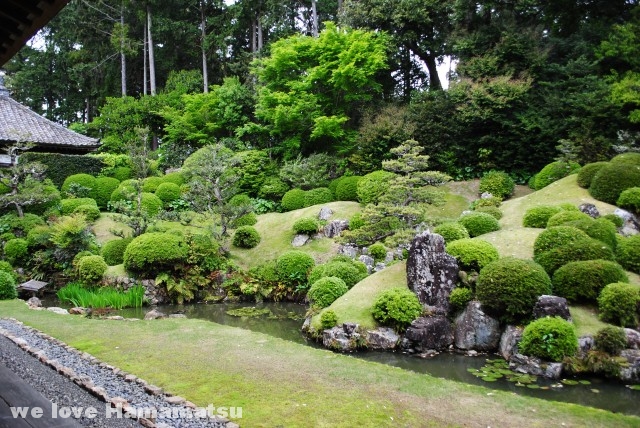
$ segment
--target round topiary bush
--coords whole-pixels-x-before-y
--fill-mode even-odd
[[[534,243],[534,257],[553,249],[561,246],[570,244],[576,241],[590,238],[583,230],[570,226],[557,226],[545,230],[539,234]]]
[[[608,164],[608,162],[594,162],[585,165],[578,171],[577,178],[577,184],[583,188],[588,189],[591,185],[593,178],[601,168]]]
[[[515,182],[506,172],[500,171],[491,171],[485,174],[484,174],[480,181],[479,191],[482,193],[486,192],[502,199],[505,199],[512,195],[515,187]]]
[[[377,296],[372,309],[372,314],[374,319],[384,325],[390,325],[402,330],[409,326],[413,320],[417,318],[422,314],[423,308],[416,295],[412,291],[407,288],[401,287],[393,287],[382,292]]]
[[[335,199],[330,189],[323,187],[312,189],[305,192],[304,199],[304,207],[308,207],[311,206],[331,202]]]
[[[91,255],[82,258],[78,263],[78,275],[80,280],[86,283],[92,283],[100,281],[103,278],[104,274],[109,267],[101,255]]]
[[[4,255],[7,260],[11,265],[15,266],[23,262],[26,258],[29,253],[28,247],[28,243],[26,239],[16,238],[17,239],[12,239],[6,242],[4,246]]]
[[[253,248],[259,244],[261,238],[257,230],[252,226],[240,226],[234,233],[233,241],[233,245],[240,248]]]
[[[252,226],[256,224],[258,220],[257,221],[257,216],[254,212],[250,212],[234,220],[233,225],[236,228],[242,226]]]
[[[574,356],[578,349],[578,340],[575,328],[573,324],[559,317],[545,317],[536,320],[527,325],[523,331],[522,338],[518,346],[521,353],[550,361],[561,362],[564,358]]]
[[[590,216],[580,211],[569,211],[563,210],[550,217],[547,223],[547,229],[556,226],[560,226],[572,222],[582,220],[593,220]]]
[[[588,260],[582,261],[569,262],[557,269],[553,275],[552,280],[554,294],[563,297],[572,302],[580,301],[593,302],[595,303],[602,289],[608,284],[616,282],[628,282],[628,278],[623,268],[617,262],[606,260]]]
[[[627,348],[627,337],[624,329],[612,326],[607,326],[598,331],[594,336],[594,340],[595,348],[612,356],[619,356],[623,349]]]
[[[111,177],[99,177],[95,179],[95,184],[89,196],[94,199],[97,205],[101,209],[105,209],[107,205],[111,198],[111,195],[116,188],[118,188],[120,181],[115,178]]]
[[[33,249],[41,247],[45,247],[49,242],[51,235],[51,227],[44,225],[39,225],[41,226],[36,226],[28,232],[27,236],[27,240],[29,248]]]
[[[589,218],[566,223],[566,225],[575,227],[585,232],[590,237],[598,240],[604,243],[614,250],[617,248],[617,228],[609,221],[602,218],[595,219]]]
[[[479,212],[472,212],[462,215],[457,221],[464,226],[471,238],[495,231],[500,230],[500,226],[498,220],[490,214]]]
[[[612,223],[616,229],[616,230],[624,225],[624,219],[621,217],[615,214],[610,213],[612,214],[607,214],[599,218],[606,220]]]
[[[464,239],[469,238],[469,234],[464,226],[457,222],[446,222],[439,225],[434,228],[434,233],[441,235],[444,239],[447,244],[460,239]]]
[[[365,225],[365,221],[363,220],[362,215],[361,213],[355,213],[349,220],[349,230],[356,230],[364,226]]]
[[[345,294],[349,290],[342,279],[335,277],[324,277],[314,283],[309,290],[307,296],[313,307],[324,308],[330,305],[338,298]]]
[[[561,207],[557,206],[541,205],[543,206],[539,206],[533,207],[527,210],[523,218],[523,227],[540,228],[546,228],[548,222],[551,217],[563,211]]]
[[[543,268],[533,261],[507,257],[491,262],[481,270],[476,283],[476,297],[483,305],[489,311],[506,323],[517,323],[530,318],[534,306],[539,296],[551,293],[551,280]]]
[[[123,259],[126,248],[133,239],[134,238],[125,238],[112,240],[106,242],[101,249],[101,255],[108,266],[113,266],[118,265],[123,263]]]
[[[96,182],[96,178],[89,174],[80,173],[68,176],[64,181],[61,187],[61,191],[65,194],[70,194],[77,197],[88,197],[95,186]]]
[[[126,180],[121,182],[117,188],[113,191],[110,198],[110,202],[114,203],[127,200],[134,198],[137,193],[135,180]]]
[[[9,232],[13,232],[17,236],[26,236],[29,231],[34,227],[46,224],[42,217],[31,213],[25,213],[23,217],[19,217],[14,214],[8,214],[1,217],[2,221],[3,227],[7,228]]]
[[[302,234],[311,235],[316,234],[319,228],[319,223],[315,218],[309,217],[301,218],[296,221],[293,226],[293,231],[298,234]]]
[[[640,165],[640,153],[636,152],[628,152],[617,155],[610,160],[610,162],[615,164],[634,165]]]
[[[4,271],[0,271],[0,300],[14,299],[18,296],[14,277],[10,274]]]
[[[314,259],[306,253],[299,250],[292,250],[284,253],[278,257],[276,264],[276,269],[280,280],[285,283],[295,285],[307,282],[307,276],[310,270],[314,267],[315,263]]]
[[[536,174],[535,178],[534,189],[539,190],[558,180],[578,171],[580,168],[580,164],[573,162],[567,162],[557,161],[549,164],[542,168],[540,172]]]
[[[632,272],[640,274],[640,235],[633,235],[633,236],[622,238],[617,241],[616,256],[617,261],[626,269]]]
[[[386,257],[387,253],[387,249],[384,244],[380,243],[381,242],[377,242],[369,246],[368,251],[369,249],[369,254],[373,257],[375,261],[383,261]]]
[[[617,206],[635,213],[640,213],[640,187],[633,187],[622,191],[616,203]]]
[[[357,194],[359,202],[365,205],[371,203],[376,204],[380,196],[387,191],[390,182],[396,174],[387,171],[380,170],[364,175],[357,185]]]
[[[337,260],[335,261],[331,261],[325,264],[315,266],[309,274],[308,283],[311,284],[324,277],[331,277],[329,276],[337,277],[343,280],[349,289],[365,277],[367,273],[363,273],[351,261],[341,261]]]
[[[615,205],[622,192],[627,189],[635,187],[640,187],[640,165],[629,165],[622,163],[610,163],[600,169],[595,175],[589,188],[589,192],[595,199]]]
[[[141,210],[145,212],[148,216],[153,217],[157,215],[163,208],[163,204],[162,200],[153,193],[149,193],[143,192],[141,196]]]
[[[123,181],[131,179],[133,176],[133,172],[131,168],[129,167],[123,166],[119,166],[121,167],[116,167],[112,170],[111,175],[112,177],[117,179],[122,182]]]
[[[290,211],[299,209],[305,207],[305,198],[306,192],[301,189],[291,189],[285,193],[281,200],[281,204],[284,211]]]
[[[623,327],[636,328],[638,325],[638,319],[637,314],[640,297],[640,289],[633,285],[619,282],[606,285],[601,292],[598,298],[598,307],[600,320]]]
[[[164,206],[166,206],[170,203],[180,198],[181,194],[181,190],[180,186],[174,183],[168,182],[163,182],[158,185],[155,191],[155,195],[162,201]]]
[[[153,193],[157,190],[158,186],[164,182],[164,178],[162,177],[156,176],[153,176],[149,177],[145,177],[142,183],[142,188],[143,192],[152,193]]]
[[[466,271],[474,271],[478,272],[490,263],[499,259],[499,254],[497,249],[491,243],[478,239],[464,238],[446,244],[446,252],[456,258],[460,269]]]
[[[332,310],[326,310],[321,313],[320,317],[320,321],[321,327],[323,330],[332,328],[336,325],[338,321],[337,314]]]
[[[460,311],[466,308],[469,302],[473,300],[474,295],[472,290],[468,288],[460,287],[455,287],[451,292],[449,297],[449,301],[451,308],[454,312]]]
[[[343,177],[338,183],[336,187],[335,192],[336,200],[343,201],[358,201],[358,195],[357,190],[359,181],[363,178],[360,176],[349,176],[347,177]]]
[[[0,260],[0,271],[6,272],[10,274],[15,278],[16,275],[11,264],[8,262],[4,260]]]
[[[597,260],[599,259],[613,261],[615,260],[614,254],[610,247],[598,240],[591,238],[585,238],[547,251],[534,256],[534,260],[542,266],[549,275],[553,275],[558,268],[574,261]]]
[[[289,186],[277,176],[267,177],[264,181],[258,192],[258,197],[274,201],[280,201],[285,193],[289,190]]]
[[[173,234],[155,232],[157,233],[146,233],[135,238],[129,244],[124,252],[123,261],[125,269],[134,272],[156,274],[164,268],[172,268],[177,264],[185,262],[188,254],[188,248],[183,238]]]
[[[470,210],[476,210],[483,207],[500,207],[502,203],[502,199],[498,197],[494,196],[479,198],[473,201],[470,205]]]
[[[80,205],[74,209],[73,213],[79,213],[85,216],[88,222],[92,222],[96,221],[101,215],[100,211],[97,206],[91,205]]]
[[[91,198],[71,198],[67,199],[62,199],[60,202],[61,210],[61,214],[65,215],[69,215],[75,212],[76,208],[82,205],[90,205],[94,206],[98,209],[98,206],[95,200]]]
[[[475,212],[479,212],[488,214],[499,220],[503,217],[503,213],[502,212],[498,207],[490,206],[479,206],[481,207],[476,207]]]

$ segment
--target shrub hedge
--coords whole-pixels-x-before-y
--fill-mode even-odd
[[[575,328],[573,324],[559,317],[546,317],[535,320],[525,327],[519,347],[519,351],[524,354],[537,357],[549,361],[560,362],[566,357],[571,357],[578,351],[578,340]]]
[[[120,239],[111,240],[106,242],[101,249],[101,255],[107,264],[107,265],[112,266],[118,265],[123,263],[123,259],[126,248],[133,238],[124,238]]]
[[[141,273],[150,273],[155,276],[158,272],[165,268],[172,268],[176,265],[185,261],[188,254],[188,248],[183,238],[170,233],[146,233],[133,239],[126,248],[123,258],[124,268],[129,271]]]
[[[596,349],[612,356],[619,356],[623,349],[627,348],[627,337],[623,328],[608,326],[599,330],[594,336],[594,344]]]
[[[325,264],[315,266],[309,274],[308,283],[311,285],[321,278],[326,277],[338,277],[344,281],[348,289],[352,288],[357,283],[365,277],[366,273],[363,274],[352,262],[342,261],[331,261]]]
[[[633,187],[625,190],[621,192],[619,197],[616,203],[616,205],[622,208],[630,211],[636,213],[640,212],[640,187]]]
[[[461,287],[455,287],[451,292],[449,297],[449,301],[451,308],[453,312],[457,312],[465,309],[470,301],[472,301],[474,297],[473,291],[469,288]]]
[[[638,325],[638,303],[640,299],[640,289],[631,284],[619,282],[606,285],[599,295],[598,302],[598,307],[600,319],[606,322],[614,324],[623,327],[636,328]]]
[[[95,200],[97,205],[101,209],[106,209],[107,205],[111,198],[111,195],[115,189],[119,186],[120,182],[118,179],[111,177],[97,177],[93,188],[89,196]]]
[[[534,241],[534,257],[558,247],[570,244],[579,240],[590,238],[585,232],[575,227],[569,226],[555,226],[542,231]]]
[[[0,271],[0,300],[14,299],[18,296],[14,277],[10,274],[4,271]]]
[[[98,255],[91,255],[82,258],[78,263],[78,274],[80,280],[86,283],[92,283],[100,281],[103,277],[108,267],[108,266],[102,256]]]
[[[301,218],[295,221],[293,227],[293,231],[298,234],[312,235],[318,232],[319,227],[319,223],[316,219],[311,217]]]
[[[465,227],[461,224],[457,222],[444,222],[434,228],[434,233],[441,235],[444,239],[447,244],[454,241],[461,239],[469,238],[469,234]]]
[[[381,242],[377,242],[369,246],[368,251],[369,249],[369,254],[377,261],[383,261],[386,257],[387,253],[387,249],[384,244],[380,243]]]
[[[102,160],[88,155],[68,155],[52,153],[46,153],[28,152],[21,155],[19,159],[19,163],[24,164],[34,162],[39,162],[47,166],[47,177],[59,188],[61,188],[66,178],[71,175],[83,173],[97,176],[105,165]]]
[[[578,171],[581,166],[575,162],[567,162],[557,161],[546,165],[542,170],[535,175],[534,189],[539,190],[558,180]]]
[[[490,215],[499,220],[503,217],[503,213],[502,212],[498,207],[492,206],[480,206],[475,208],[475,212],[485,213]]]
[[[615,164],[634,165],[640,165],[640,153],[634,152],[625,152],[627,153],[622,153],[612,158],[610,162]]]
[[[290,250],[280,255],[277,260],[276,264],[276,268],[280,281],[289,284],[296,285],[307,282],[307,276],[310,270],[314,267],[315,263],[314,259],[306,253],[299,250]]]
[[[583,188],[588,189],[591,185],[593,178],[601,168],[608,164],[608,162],[602,162],[595,162],[584,165],[578,172],[577,179],[577,184]]]
[[[534,256],[534,260],[542,266],[549,275],[553,275],[557,269],[572,261],[599,260],[598,259],[613,261],[615,260],[614,254],[610,247],[598,240],[591,238],[587,238],[572,242],[572,243],[560,246]]]
[[[574,211],[563,210],[550,217],[547,223],[547,229],[556,226],[560,226],[570,222],[581,220],[591,220],[592,218],[588,215],[578,210]]]
[[[74,209],[73,213],[79,213],[84,215],[88,222],[92,222],[96,221],[100,217],[101,213],[99,209],[94,205],[88,204],[86,205],[79,205]]]
[[[309,290],[307,296],[313,307],[324,308],[330,305],[338,298],[345,294],[349,290],[342,279],[335,277],[324,277],[314,283]]]
[[[75,211],[77,207],[84,205],[89,205],[93,206],[97,208],[98,206],[95,200],[91,198],[69,198],[67,199],[63,199],[60,201],[61,213],[63,215],[70,215]]]
[[[158,187],[158,186],[164,182],[164,178],[159,176],[151,176],[145,178],[142,183],[142,188],[143,192],[154,193]]]
[[[15,266],[19,264],[24,261],[29,253],[28,248],[28,243],[26,239],[16,238],[7,241],[4,245],[4,255],[7,260],[11,265]]]
[[[563,211],[561,207],[558,206],[543,205],[539,206],[536,206],[529,209],[525,212],[523,219],[523,227],[540,228],[546,228],[548,222],[551,217]]]
[[[629,282],[628,278],[623,268],[618,263],[608,260],[586,260],[582,261],[569,262],[557,269],[553,275],[552,280],[554,294],[563,297],[572,302],[581,301],[591,302],[595,303],[602,289],[608,284],[616,282]]]
[[[161,182],[157,187],[155,191],[155,195],[162,201],[165,207],[172,202],[180,198],[181,194],[180,186],[174,183],[168,182]]]
[[[342,201],[358,201],[358,195],[357,191],[359,181],[363,178],[360,176],[348,176],[346,177],[342,177],[338,183],[334,192],[337,200]]]
[[[471,212],[461,216],[458,220],[459,223],[463,225],[468,232],[471,238],[495,231],[500,230],[500,225],[497,219],[490,214],[479,212]]]
[[[622,192],[627,189],[634,187],[640,187],[640,165],[629,165],[622,163],[610,163],[600,169],[593,178],[591,185],[589,188],[589,192],[595,199],[615,205]]]
[[[96,184],[96,178],[90,174],[82,173],[69,175],[64,181],[61,187],[61,190],[65,196],[69,194],[73,194],[73,196],[80,197],[88,197],[93,190]],[[81,194],[73,193],[72,191],[74,188],[74,186],[80,186],[85,189],[86,189],[86,193]]]
[[[575,227],[582,230],[590,237],[598,240],[606,244],[614,250],[617,246],[617,228],[609,220],[601,218],[595,219],[589,218],[566,223],[566,225]]]
[[[288,190],[289,190],[289,186],[277,176],[273,176],[271,177],[267,177],[264,181],[258,192],[258,197],[274,201],[280,201]]]
[[[305,191],[304,199],[304,207],[308,207],[311,206],[331,202],[335,199],[330,189],[326,187],[320,187]]]
[[[238,228],[236,227],[245,226],[252,226],[256,224],[258,220],[256,214],[252,212],[250,212],[238,218],[233,221],[233,227]]]
[[[281,201],[281,204],[284,211],[290,211],[299,209],[305,207],[305,200],[306,192],[301,189],[291,189],[284,194]]]
[[[388,190],[390,180],[396,175],[390,172],[382,170],[378,170],[365,175],[357,184],[357,189],[358,201],[363,204],[377,203],[380,196]]]
[[[413,320],[417,318],[422,314],[423,308],[416,295],[412,291],[407,288],[401,287],[393,287],[382,292],[377,296],[372,309],[372,314],[375,320],[384,325],[390,325],[402,330],[409,326]]]
[[[326,329],[330,329],[334,327],[337,323],[338,320],[337,315],[334,310],[326,310],[321,313],[320,318],[320,323],[323,330]]]
[[[502,199],[505,199],[512,195],[515,187],[515,182],[506,172],[500,171],[491,171],[485,174],[484,174],[480,181],[479,191],[482,193],[487,192]]]
[[[233,241],[233,245],[240,248],[253,248],[259,244],[261,238],[257,230],[252,226],[241,226],[237,228],[234,234]]]
[[[447,253],[455,257],[461,270],[468,271],[479,271],[488,264],[499,259],[499,254],[497,249],[491,243],[478,239],[474,239],[466,238],[447,243],[446,248]]]
[[[626,269],[632,272],[640,274],[640,235],[633,235],[633,236],[622,238],[617,241],[616,256],[617,261]]]

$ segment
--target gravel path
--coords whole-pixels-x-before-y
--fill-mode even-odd
[[[97,416],[92,419],[83,417],[76,420],[82,425],[89,427],[128,427],[155,426],[159,428],[176,427],[197,427],[232,428],[238,425],[218,416],[211,418],[202,417],[204,412],[196,410],[194,405],[183,398],[166,394],[162,390],[116,368],[102,363],[86,353],[82,353],[13,320],[0,319],[0,361],[48,399],[59,406],[92,407],[97,409]],[[137,412],[144,417],[137,420],[125,417],[118,418],[115,411],[111,411],[111,418],[107,418],[107,402],[113,407],[121,404],[124,413],[133,414]],[[155,408],[156,414],[151,413]]]

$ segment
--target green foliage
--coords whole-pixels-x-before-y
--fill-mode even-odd
[[[519,347],[520,352],[526,355],[534,356],[545,360],[559,362],[565,358],[573,356],[578,351],[578,342],[575,327],[569,322],[559,317],[545,317],[534,321],[525,327]]]
[[[121,182],[127,180],[132,179],[134,176],[132,168],[127,166],[118,166],[120,167],[115,167],[111,173],[111,177],[115,178]]]
[[[20,163],[27,164],[27,163],[38,162],[46,166],[47,177],[59,188],[61,188],[66,178],[76,174],[88,174],[93,176],[97,176],[105,165],[102,160],[91,155],[70,155],[50,153],[26,152],[20,156]]]
[[[636,152],[626,152],[617,155],[613,157],[610,161],[611,163],[616,164],[632,166],[640,166],[640,153]]]
[[[571,222],[582,220],[591,220],[590,216],[582,212],[578,211],[569,211],[563,210],[551,216],[547,222],[547,228],[564,225]]]
[[[622,238],[618,240],[616,251],[616,260],[626,269],[632,272],[640,274],[640,235],[633,235],[633,236]]]
[[[502,199],[495,196],[490,196],[492,197],[481,198],[474,200],[470,205],[470,210],[476,210],[483,207],[500,207],[502,203]]]
[[[599,259],[612,261],[615,260],[614,254],[610,247],[600,241],[588,237],[588,238],[577,240],[570,243],[559,246],[547,251],[534,256],[534,260],[542,266],[549,275],[553,275],[557,269],[572,261],[598,260]]]
[[[278,257],[276,267],[279,279],[286,284],[295,285],[306,283],[308,274],[315,264],[314,259],[308,254],[298,250],[291,250],[282,254]]]
[[[628,278],[623,268],[615,262],[607,260],[587,260],[581,261],[570,262],[558,268],[552,276],[553,290],[556,295],[564,297],[571,302],[582,301],[591,302],[595,303],[602,289],[608,284],[616,282],[629,282]]]
[[[234,221],[232,226],[236,228],[238,227],[245,226],[252,226],[256,224],[258,220],[256,214],[252,212],[250,212],[234,220]]]
[[[51,227],[50,242],[56,247],[54,254],[56,261],[66,268],[69,267],[74,257],[82,251],[88,250],[95,246],[95,237],[91,231],[85,217],[80,214],[71,214],[73,215],[60,217]]]
[[[246,193],[252,196],[257,196],[267,177],[275,171],[275,166],[273,162],[266,151],[258,150],[249,150],[236,154],[239,160],[239,164],[236,168],[236,172],[240,177],[238,183],[239,191]]]
[[[66,215],[72,214],[79,206],[86,205],[90,205],[99,208],[95,200],[91,198],[71,198],[69,199],[62,199],[60,202],[61,210],[61,214]]]
[[[299,209],[305,207],[305,202],[306,192],[301,189],[291,189],[284,194],[282,198],[281,204],[284,211],[290,211]]]
[[[271,176],[273,177],[266,177],[258,193],[258,197],[274,201],[280,201],[285,193],[289,190],[289,186],[283,181],[278,177]]]
[[[369,254],[377,261],[383,261],[386,257],[387,252],[387,248],[381,243],[377,242],[369,246]]]
[[[324,277],[313,283],[308,292],[307,296],[310,301],[312,306],[318,308],[324,308],[330,305],[338,298],[346,293],[348,289],[345,283],[342,279],[335,277]]]
[[[615,214],[607,214],[601,217],[601,218],[610,222],[617,228],[623,227],[624,223],[624,219],[621,217]]]
[[[26,212],[23,217],[19,217],[12,213],[0,217],[0,228],[14,233],[16,236],[21,237],[26,236],[30,230],[37,226],[41,226],[45,225],[45,221],[40,216]]]
[[[358,176],[346,176],[341,179],[336,188],[335,191],[336,200],[343,201],[358,201],[358,184],[362,177]]]
[[[360,270],[358,268],[352,260],[347,261],[333,260],[325,264],[315,266],[308,275],[308,284],[311,285],[321,278],[328,277],[337,277],[343,280],[349,290],[350,289],[365,277],[367,276],[366,269],[364,273]]]
[[[543,267],[530,260],[523,260],[510,257],[506,257],[488,264],[481,270],[476,285],[476,298],[492,313],[506,323],[518,323],[530,318],[534,306],[539,296],[551,293],[551,281]]]
[[[172,183],[181,186],[185,184],[185,179],[183,173],[179,171],[175,171],[168,173],[162,177],[164,183]]]
[[[584,231],[572,226],[555,226],[542,231],[538,236],[534,242],[534,257],[553,249],[565,245],[569,245],[576,241],[589,238],[589,237]]]
[[[525,213],[523,220],[523,227],[542,228],[546,228],[548,222],[551,217],[563,211],[559,206],[541,205],[543,206],[536,206],[528,209]]]
[[[126,248],[133,239],[134,238],[123,238],[119,239],[111,240],[105,243],[101,249],[101,253],[100,254],[103,258],[107,265],[112,266],[118,265],[123,263],[123,259]]]
[[[73,213],[78,213],[84,215],[86,219],[90,222],[92,222],[96,220],[100,217],[101,213],[99,209],[94,205],[86,204],[88,205],[80,205],[76,207],[73,211]]]
[[[184,238],[168,233],[146,233],[133,239],[126,248],[123,257],[124,266],[126,270],[142,274],[151,274],[155,277],[156,273],[165,269],[171,269],[177,264],[185,262],[187,257],[188,251]]]
[[[11,265],[18,265],[25,261],[29,253],[28,248],[28,243],[26,239],[18,238],[7,241],[4,245],[4,256]]]
[[[298,234],[303,234],[312,235],[318,232],[319,227],[319,223],[315,218],[311,217],[301,218],[296,221],[293,226],[294,232]]]
[[[341,175],[342,171],[338,167],[339,163],[337,159],[325,153],[315,153],[305,158],[299,156],[293,160],[285,162],[280,170],[279,175],[280,179],[290,187],[306,190],[327,186],[331,179]]]
[[[64,181],[61,187],[63,193],[71,196],[80,198],[89,196],[96,184],[96,178],[90,174],[82,173],[69,175]]]
[[[624,329],[612,326],[608,326],[599,330],[594,336],[594,340],[595,348],[612,356],[619,356],[621,351],[627,347],[627,337]]]
[[[102,256],[98,255],[91,255],[82,258],[78,263],[78,273],[79,279],[85,283],[92,283],[101,281],[108,267],[108,266]]]
[[[138,308],[142,306],[144,301],[145,288],[139,285],[131,288],[125,292],[121,292],[110,287],[104,287],[96,289],[87,289],[83,284],[77,283],[69,283],[58,291],[57,295],[60,301],[72,304],[78,307],[101,309],[106,308],[121,309],[131,307]]]
[[[580,167],[579,163],[573,162],[556,161],[545,166],[541,171],[537,173],[534,185],[535,190],[539,190],[560,179],[574,173],[577,173]]]
[[[365,222],[362,217],[362,213],[356,213],[350,218],[349,223],[349,230],[356,230],[364,226]]]
[[[598,172],[601,168],[608,164],[608,162],[600,161],[598,162],[589,163],[585,165],[578,171],[577,180],[577,184],[581,187],[587,189],[591,186],[592,181],[594,177]]]
[[[155,216],[162,211],[163,207],[163,201],[159,197],[152,193],[143,192],[141,196],[141,200],[140,205],[143,212],[150,217]]]
[[[379,170],[367,174],[358,181],[357,190],[358,201],[364,205],[371,203],[376,204],[382,194],[386,192],[389,186],[390,181],[395,177],[395,174],[387,171]]]
[[[142,191],[145,192],[150,193],[154,193],[160,184],[162,184],[164,181],[163,177],[155,176],[151,176],[143,179],[142,184]]]
[[[233,245],[237,247],[244,248],[253,248],[258,245],[261,239],[259,233],[254,227],[250,226],[241,226],[237,228],[234,234],[233,241]]]
[[[640,213],[640,187],[633,187],[622,191],[616,203],[617,206],[635,213]]]
[[[466,308],[469,302],[473,300],[474,296],[473,291],[469,288],[459,287],[455,287],[451,292],[449,297],[449,301],[451,308],[453,312],[457,312],[462,310]]]
[[[307,207],[315,205],[328,203],[333,201],[334,199],[332,192],[328,188],[324,187],[320,187],[305,191],[304,199],[304,207]]]
[[[478,206],[480,207],[476,207],[474,211],[488,214],[499,220],[502,218],[503,214],[501,210],[497,207],[493,206]]]
[[[481,212],[474,212],[476,211],[464,214],[457,220],[468,232],[470,237],[474,237],[494,231],[500,230],[500,225],[497,219],[493,216],[489,214]]]
[[[446,244],[446,252],[455,257],[461,270],[468,271],[474,271],[478,272],[490,263],[499,259],[499,254],[497,249],[491,243],[478,239],[462,238]]]
[[[515,183],[511,177],[506,172],[500,171],[491,171],[485,174],[484,174],[480,181],[479,191],[482,193],[487,192],[502,199],[505,199],[511,196],[515,187]]]
[[[402,330],[406,329],[412,322],[422,314],[423,309],[416,295],[411,290],[401,287],[394,287],[384,291],[377,296],[372,309],[372,314],[375,320],[384,325],[390,325]]]
[[[155,191],[155,195],[162,201],[164,206],[168,206],[171,202],[175,201],[180,198],[181,194],[180,186],[174,183],[168,182],[163,182],[159,184]]]
[[[115,189],[119,186],[120,182],[118,179],[111,177],[101,177],[96,178],[94,185],[91,192],[90,192],[89,196],[94,199],[100,209],[107,209],[107,203],[111,200],[111,195]]]
[[[434,233],[441,235],[445,240],[447,244],[456,240],[468,238],[470,237],[468,232],[464,226],[458,222],[449,221],[442,223],[434,228]]]
[[[4,260],[0,260],[0,271],[8,273],[14,277],[15,280],[17,276],[14,270],[12,265],[8,262]]]
[[[338,320],[337,315],[333,310],[326,310],[321,313],[320,318],[320,322],[322,330],[326,329],[330,329],[336,326]]]
[[[14,277],[10,273],[0,270],[0,300],[14,299],[18,297],[15,281]]]
[[[622,192],[627,189],[635,187],[640,187],[640,165],[630,165],[623,163],[610,163],[602,167],[595,175],[589,188],[589,192],[595,199],[615,205]]]
[[[606,285],[601,292],[598,298],[598,304],[599,316],[601,320],[623,327],[636,328],[638,325],[638,303],[640,300],[640,289],[633,285],[620,282]]]
[[[568,222],[566,225],[575,227],[581,229],[590,237],[598,240],[606,244],[615,251],[617,244],[617,229],[611,222],[603,218],[593,219],[589,217],[584,219]]]

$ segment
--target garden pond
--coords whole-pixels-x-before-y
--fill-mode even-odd
[[[640,390],[634,390],[623,384],[598,378],[588,377],[555,381],[523,375],[516,375],[506,368],[506,362],[496,355],[480,355],[473,357],[455,353],[442,353],[426,358],[419,357],[397,352],[383,352],[365,351],[347,355],[404,369],[448,379],[545,399],[568,402],[608,410],[615,412],[640,416]],[[159,305],[156,309],[167,314],[181,313],[190,318],[202,319],[230,326],[247,329],[305,345],[317,347],[322,346],[306,339],[301,332],[301,328],[307,308],[299,304],[284,302],[266,302],[261,304],[251,303],[228,303],[172,305]],[[143,318],[149,307],[125,309],[114,312],[110,314],[131,318]],[[61,305],[55,299],[44,299],[42,303],[46,306]]]

